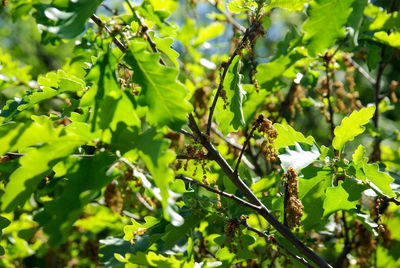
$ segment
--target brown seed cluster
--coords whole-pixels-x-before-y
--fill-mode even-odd
[[[355,252],[357,257],[357,262],[360,266],[361,267],[371,267],[370,258],[374,251],[375,252],[377,246],[377,242],[368,230],[360,221],[356,220],[355,219],[354,225],[355,223],[354,242],[353,248],[355,248]]]
[[[119,188],[116,183],[112,182],[113,183],[108,184],[104,193],[104,197],[107,207],[111,209],[114,213],[118,212],[118,213],[122,211],[124,200],[123,202],[122,194]]]
[[[301,218],[303,214],[303,210],[304,208],[300,199],[298,199],[298,179],[296,170],[291,167],[288,169],[287,173],[283,175],[285,183],[285,199],[286,201],[285,212],[287,219],[287,224],[290,229],[301,226]]]
[[[132,245],[136,243],[135,242],[134,240],[136,236],[142,235],[148,231],[148,229],[146,228],[140,228],[135,231],[133,231],[133,237],[130,242],[131,242]]]
[[[242,234],[242,231],[240,227],[240,223],[237,219],[233,218],[234,219],[229,219],[225,222],[225,226],[224,230],[226,238],[226,245],[227,245],[230,252],[235,254],[236,256],[238,252],[238,250],[237,246],[235,242],[236,240],[239,244],[241,249],[243,249],[243,246],[241,238]]]
[[[265,158],[265,161],[268,163],[276,161],[278,154],[276,149],[274,145],[275,139],[277,138],[278,134],[277,130],[274,128],[271,121],[267,119],[264,119],[262,115],[261,114],[257,120],[258,123],[260,121],[258,129],[259,133],[260,132],[264,135],[265,139],[261,144],[262,152]]]

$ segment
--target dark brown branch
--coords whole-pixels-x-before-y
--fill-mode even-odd
[[[268,235],[248,225],[247,222],[242,220],[242,221],[239,222],[246,227],[249,230],[253,232],[262,237],[266,238],[268,242],[269,241],[275,243],[278,247],[285,251],[286,253],[287,254],[306,266],[309,267],[314,267],[303,258],[299,256],[298,256],[292,252],[277,240],[275,239],[274,235]]]
[[[194,138],[193,135],[194,134],[192,134],[187,131],[183,129],[180,129],[180,133],[181,133],[186,136],[193,139]]]
[[[393,197],[391,198],[386,195],[382,195],[381,197],[386,201],[388,202],[392,202],[398,206],[400,206],[400,201]]]
[[[209,136],[201,133],[192,114],[189,114],[189,126],[193,133],[197,141],[203,145],[207,149],[209,158],[217,162],[222,170],[235,185],[239,190],[249,201],[251,203],[255,205],[254,210],[262,216],[284,237],[305,256],[307,257],[320,267],[331,267],[328,263],[300,241],[289,229],[278,221],[258,198],[254,194],[244,182],[237,173],[236,175],[233,170],[226,161],[210,142],[209,140]]]
[[[221,91],[223,88],[223,83],[227,72],[233,60],[238,53],[242,48],[245,43],[249,38],[250,41],[250,36],[256,36],[254,35],[250,35],[254,32],[260,27],[260,22],[256,21],[258,22],[253,23],[250,27],[246,29],[245,33],[235,50],[232,54],[224,68],[222,76],[221,76],[219,85],[215,96],[211,107],[210,108],[210,112],[207,125],[206,133],[209,137],[211,128],[212,122],[213,113],[219,96]]]
[[[325,65],[326,79],[327,97],[328,105],[328,109],[330,118],[329,119],[331,136],[331,140],[333,139],[334,135],[334,131],[335,127],[334,122],[334,114],[332,105],[331,100],[331,89],[329,71],[329,64],[331,59],[331,55],[328,54],[328,51],[324,56]]]
[[[18,153],[8,152],[4,155],[7,156],[8,156],[12,159],[13,159],[25,156],[27,154],[22,153]],[[90,155],[78,154],[73,154],[70,156],[75,157],[94,157],[94,155]]]
[[[110,36],[111,36],[114,43],[123,53],[127,53],[126,52],[128,48],[124,45],[122,43],[118,38],[116,38],[110,30],[105,24],[97,15],[93,14],[91,17],[92,20],[97,24],[99,28],[104,28]]]
[[[176,174],[175,179],[179,179],[185,181],[195,184],[198,186],[202,187],[209,191],[220,195],[231,199],[235,201],[241,205],[257,210],[259,207],[244,200],[232,194],[221,191],[214,188],[206,185],[198,181],[191,178],[186,177],[182,175],[177,175]]]
[[[176,159],[192,159],[199,160],[198,156],[195,157],[189,156],[185,154],[177,154],[176,157]],[[206,159],[209,157],[206,155],[202,155],[201,154],[200,159]]]
[[[380,97],[380,89],[381,81],[384,69],[385,69],[385,62],[384,57],[386,49],[386,47],[384,44],[381,50],[381,60],[378,65],[378,70],[377,75],[376,82],[374,86],[375,94],[375,105],[376,107],[375,112],[373,118],[374,127],[377,129],[378,129],[379,123],[379,104],[381,100]]]

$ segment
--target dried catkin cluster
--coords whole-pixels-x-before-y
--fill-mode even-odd
[[[274,128],[271,121],[267,119],[263,119],[261,123],[259,124],[258,131],[264,134],[265,138],[265,139],[261,145],[262,151],[263,154],[267,163],[275,161],[277,159],[278,155],[277,151],[274,145],[275,139],[277,138],[278,134],[277,130]]]
[[[298,199],[298,179],[296,170],[291,167],[288,169],[287,173],[283,175],[285,183],[285,198],[287,201],[285,209],[285,213],[287,218],[287,224],[290,229],[301,226],[301,218],[303,214],[303,210],[304,208],[300,199]]]
[[[355,219],[354,225],[355,223],[354,243],[353,248],[354,246],[357,258],[357,262],[360,266],[361,267],[371,267],[369,261],[370,258],[372,254],[376,251],[377,243],[377,242],[368,230],[360,221],[356,220]]]
[[[241,238],[242,234],[242,231],[240,227],[240,222],[236,219],[228,219],[225,223],[225,228],[224,230],[226,238],[226,244],[230,252],[235,254],[236,256],[238,252],[237,244],[236,246],[235,242],[236,238],[236,233],[237,235],[237,240],[242,250],[243,246]]]

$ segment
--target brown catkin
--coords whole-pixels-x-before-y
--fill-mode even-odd
[[[300,199],[298,199],[298,179],[296,170],[291,167],[287,171],[287,173],[283,176],[285,183],[285,197],[287,201],[287,204],[285,208],[285,211],[287,219],[287,224],[290,229],[301,226],[301,218],[303,214],[303,210],[304,208]]]

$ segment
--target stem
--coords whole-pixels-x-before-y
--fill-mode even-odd
[[[259,22],[255,22],[248,28],[247,28],[243,37],[241,40],[233,53],[225,66],[223,73],[221,77],[219,85],[215,96],[211,107],[210,108],[210,112],[207,125],[206,133],[209,137],[211,128],[213,114],[217,101],[221,91],[223,88],[223,83],[227,72],[233,60],[238,53],[241,49],[244,43],[247,39],[249,39],[251,33],[253,33],[259,26]]]
[[[247,229],[251,231],[256,233],[258,235],[267,239],[267,241],[270,241],[276,244],[279,248],[283,249],[286,253],[301,263],[308,267],[313,267],[312,265],[307,262],[304,258],[298,256],[292,252],[277,240],[275,239],[274,235],[268,235],[248,225],[249,224],[245,221],[240,221],[240,224],[244,225]]]
[[[197,140],[207,149],[210,159],[215,160],[222,170],[248,200],[255,205],[254,210],[262,216],[284,237],[303,254],[320,267],[331,267],[326,261],[305,245],[285,226],[278,221],[255,195],[243,181],[238,174],[235,174],[233,170],[226,161],[210,142],[209,140],[209,136],[202,133],[199,129],[192,114],[189,114],[189,126],[193,132]]]
[[[209,0],[207,1],[216,8],[216,10],[225,16],[227,22],[231,24],[237,31],[243,34],[246,30],[246,28],[241,25],[231,17],[233,16],[228,12],[223,11],[218,8],[218,3],[217,1]]]
[[[110,36],[111,36],[114,43],[123,53],[127,53],[125,52],[129,49],[124,45],[123,45],[121,41],[112,34],[112,33],[105,24],[97,15],[93,14],[91,17],[92,20],[97,24],[99,28],[104,28]]]
[[[224,196],[231,199],[244,206],[254,209],[259,209],[259,207],[244,200],[232,194],[221,191],[206,185],[198,181],[188,177],[186,177],[182,175],[177,175],[176,174],[175,179],[178,179],[192,183],[204,188],[211,192]]]
[[[237,161],[234,171],[235,174],[238,174],[238,170],[241,159],[246,148],[250,140],[253,135],[254,132],[258,126],[258,125],[259,124],[255,123],[252,128],[244,143]]]
[[[370,76],[366,70],[365,70],[355,61],[348,55],[345,56],[345,57],[348,62],[361,74],[374,86],[376,85],[376,80]]]
[[[375,96],[375,105],[376,107],[375,112],[373,118],[374,127],[377,129],[378,129],[379,123],[379,104],[381,100],[380,97],[380,86],[383,72],[385,68],[384,57],[386,49],[386,46],[383,46],[381,50],[381,60],[378,65],[378,70],[377,75],[376,82],[374,86]]]
[[[325,70],[327,79],[326,84],[327,82],[327,91],[328,109],[330,117],[329,123],[330,123],[331,140],[331,142],[334,136],[334,131],[335,127],[333,119],[334,119],[334,114],[332,104],[330,99],[331,95],[330,79],[329,74],[329,63],[331,58],[332,57],[327,54],[326,53],[324,57],[325,63]]]

